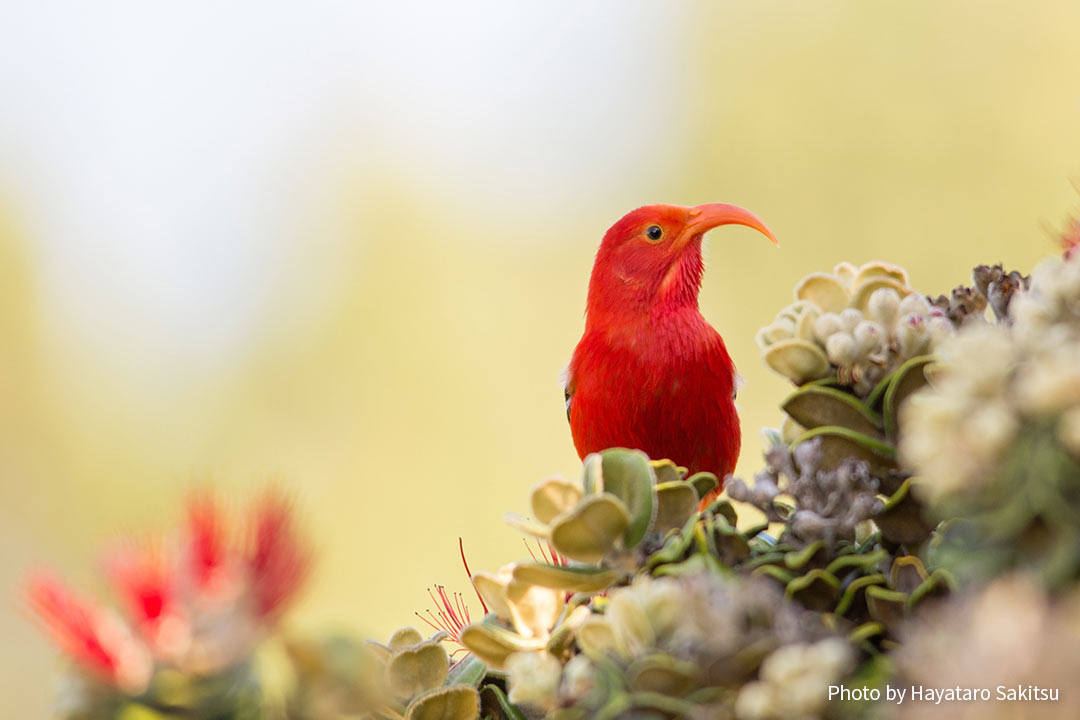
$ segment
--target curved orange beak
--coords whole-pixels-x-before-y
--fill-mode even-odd
[[[775,246],[779,245],[773,233],[761,219],[746,209],[733,205],[722,203],[707,203],[690,208],[688,212],[689,218],[683,234],[685,243],[691,238],[723,225],[736,224],[752,228],[760,232],[770,239]]]

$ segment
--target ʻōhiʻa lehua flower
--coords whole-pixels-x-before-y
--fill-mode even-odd
[[[174,537],[153,541],[122,541],[105,554],[106,577],[121,602],[120,612],[81,599],[50,574],[38,573],[30,579],[26,591],[27,606],[74,666],[77,692],[68,702],[79,716],[106,716],[130,706],[196,715],[257,707],[260,700],[252,660],[256,647],[297,594],[310,569],[311,553],[296,526],[292,503],[280,493],[267,492],[252,502],[242,528],[232,527],[217,500],[207,494],[195,494],[188,503],[187,521]]]

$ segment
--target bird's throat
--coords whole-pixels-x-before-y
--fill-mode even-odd
[[[704,270],[701,235],[691,238],[681,253],[664,274],[656,293],[655,309],[661,313],[688,307],[696,308]]]

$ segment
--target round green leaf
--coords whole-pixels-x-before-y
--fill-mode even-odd
[[[693,486],[681,480],[671,482],[661,483],[656,486],[657,512],[653,527],[654,531],[662,534],[672,529],[681,528],[694,513],[699,501],[699,495]]]
[[[391,691],[400,698],[409,698],[427,690],[441,686],[447,678],[449,667],[449,657],[440,642],[436,641],[403,648],[394,652],[386,666],[387,676]]]
[[[626,507],[619,499],[606,492],[586,496],[573,510],[556,518],[551,529],[551,543],[560,554],[580,562],[597,563],[622,540],[630,524],[630,517]]]
[[[919,356],[907,361],[891,375],[884,394],[883,409],[884,425],[887,436],[896,439],[898,431],[898,415],[900,406],[910,395],[928,384],[925,372],[926,367],[935,359],[931,356]]]
[[[618,577],[618,573],[612,570],[594,567],[581,567],[559,566],[537,563],[516,564],[512,576],[517,580],[532,585],[572,592],[594,593],[607,589]]]
[[[571,509],[581,500],[583,493],[581,487],[560,477],[553,477],[545,480],[534,488],[531,495],[531,506],[534,517],[541,523],[548,524],[557,516]]]
[[[624,542],[627,549],[635,547],[645,535],[653,521],[656,510],[654,487],[656,483],[656,476],[647,455],[641,451],[613,448],[602,452],[602,469],[603,491],[619,498],[628,510],[630,522],[625,532]]]
[[[810,429],[823,426],[841,426],[874,438],[883,439],[882,420],[868,407],[851,394],[835,388],[818,385],[809,385],[798,389],[784,400],[781,407],[788,415],[806,429]]]
[[[506,659],[514,652],[542,650],[546,641],[539,639],[527,639],[509,630],[490,623],[475,623],[466,627],[459,636],[461,644],[492,669],[502,670]]]
[[[415,698],[409,705],[405,714],[405,720],[474,720],[479,717],[480,701],[476,688],[469,685],[456,685],[433,689]]]
[[[798,385],[827,376],[830,372],[830,364],[824,352],[818,345],[804,340],[793,338],[779,341],[767,347],[763,352],[763,360],[771,369],[788,378]]]
[[[867,461],[873,471],[882,472],[896,467],[895,450],[891,446],[861,433],[840,426],[823,426],[809,430],[796,439],[792,445],[792,449],[801,443],[816,437],[822,437],[822,457],[821,468],[827,470],[834,469],[846,458],[853,457]]]

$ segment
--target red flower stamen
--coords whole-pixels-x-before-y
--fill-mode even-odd
[[[471,623],[471,616],[461,593],[454,592],[448,595],[444,586],[436,585],[433,589],[428,587],[428,593],[434,606],[435,613],[431,609],[425,610],[427,617],[418,612],[414,614],[435,630],[447,632],[453,640],[458,641],[461,631]]]
[[[472,574],[467,563],[467,562],[463,548],[463,540],[459,535],[459,551],[466,574],[484,610],[485,614],[490,612],[483,598],[472,582]]]
[[[569,561],[558,553],[551,544],[550,542],[546,542],[546,551],[543,543],[536,539],[536,544],[537,550],[545,563],[549,565],[564,567],[568,565]],[[522,539],[530,555],[535,562],[539,562],[536,555],[526,539]]]

